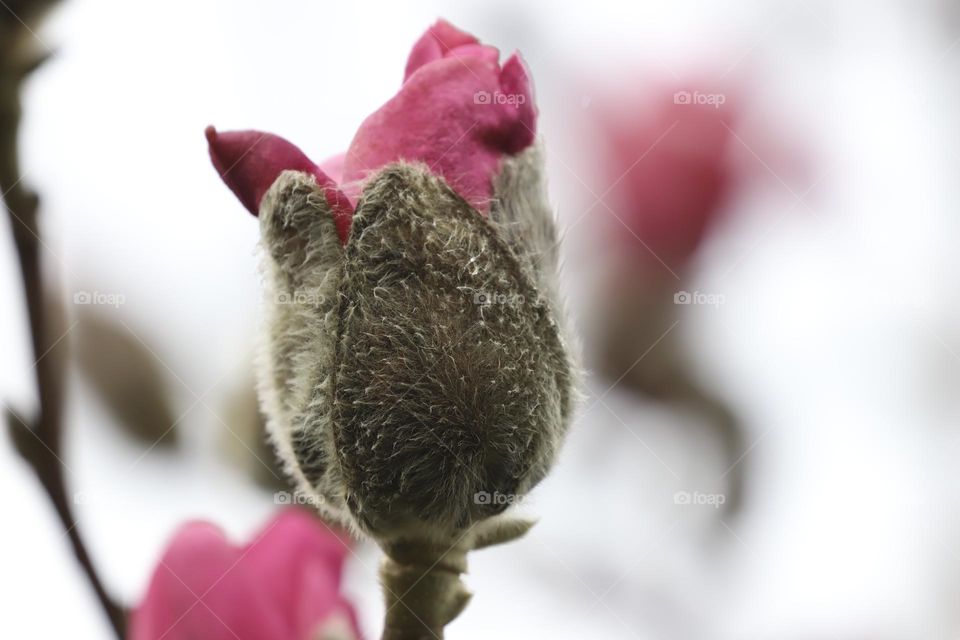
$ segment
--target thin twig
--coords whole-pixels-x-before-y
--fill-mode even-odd
[[[53,505],[69,539],[74,553],[96,594],[118,638],[124,637],[126,613],[107,593],[90,557],[79,531],[68,494],[62,458],[62,425],[63,351],[65,344],[60,342],[58,332],[51,331],[53,320],[63,318],[61,303],[45,293],[45,282],[40,253],[42,245],[38,223],[38,197],[24,186],[19,161],[18,138],[20,119],[20,91],[23,80],[43,58],[24,53],[31,48],[30,37],[35,37],[27,22],[40,17],[50,4],[50,0],[20,1],[0,7],[0,109],[0,191],[9,218],[18,256],[29,322],[35,364],[34,370],[40,408],[34,417],[26,418],[8,409],[7,422],[17,450],[34,471]]]

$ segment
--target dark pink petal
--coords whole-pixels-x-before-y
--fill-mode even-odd
[[[255,131],[238,131],[219,133],[211,125],[206,131],[211,160],[223,180],[252,214],[257,216],[262,197],[283,170],[294,170],[314,173],[317,168],[298,148],[284,139],[271,134]]]
[[[129,640],[235,640],[312,640],[318,630],[332,625],[341,627],[360,637],[353,609],[339,592],[342,563],[347,550],[345,541],[314,517],[297,509],[289,509],[281,513],[244,548],[231,545],[220,530],[209,524],[191,523],[180,529],[155,570],[146,596],[131,618]]]
[[[595,189],[597,194],[608,193],[604,199],[627,228],[617,222],[611,225],[617,235],[643,259],[658,259],[679,268],[689,261],[706,236],[712,224],[722,215],[726,197],[736,179],[728,156],[733,137],[731,129],[737,115],[728,103],[719,109],[712,105],[685,103],[676,99],[676,87],[654,86],[648,88],[641,99],[625,91],[604,96],[593,107],[595,122],[605,154],[600,164],[605,181]]]
[[[499,63],[499,50],[491,46],[479,44],[469,44],[456,47],[447,52],[444,57],[461,58],[480,58],[495,64]]]
[[[536,111],[528,78],[518,57],[512,57],[502,71],[495,62],[484,56],[451,56],[435,60],[419,67],[407,80],[397,95],[364,121],[351,144],[345,160],[343,185],[347,195],[354,199],[359,197],[363,180],[381,167],[396,161],[421,162],[440,175],[463,197],[481,212],[489,211],[493,180],[504,155],[517,153],[532,143],[535,135]]]
[[[276,135],[250,130],[219,133],[211,125],[206,131],[211,159],[220,176],[241,202],[254,216],[258,215],[261,201],[266,192],[283,171],[292,170],[304,172],[314,176],[319,186],[324,187],[328,203],[332,209],[339,237],[345,244],[352,218],[353,208],[349,201],[339,190],[336,183],[293,144]]]
[[[640,144],[652,145],[657,130],[665,131],[672,121],[677,123],[650,154],[649,162],[641,162],[628,171],[623,182],[623,194],[632,204],[632,216],[642,215],[635,222],[638,233],[668,256],[687,257],[699,246],[710,224],[721,211],[721,204],[729,183],[729,172],[725,154],[732,136],[724,126],[720,116],[713,108],[684,105],[686,109],[670,108],[650,123],[651,128],[646,136],[642,135]],[[633,162],[643,147],[637,145],[630,152],[621,149],[619,167]]]
[[[300,597],[298,592],[305,576],[312,572],[322,572],[335,593],[340,581],[342,567],[345,556],[349,553],[349,545],[346,539],[340,537],[314,516],[300,509],[287,509],[275,518],[250,545],[244,561],[253,573],[258,576],[262,587],[276,600],[278,608],[292,608]],[[311,605],[324,614],[336,608],[340,599],[320,598]]]
[[[231,640],[235,638],[233,631],[241,622],[235,614],[237,606],[230,601],[243,602],[255,616],[242,622],[252,626],[248,637],[271,638],[270,614],[262,602],[255,598],[254,586],[245,579],[243,568],[236,565],[241,555],[240,550],[230,546],[219,529],[206,523],[189,523],[180,529],[155,570],[146,596],[131,618],[128,640],[176,640],[197,637],[213,640]]]
[[[537,114],[529,76],[519,56],[514,54],[500,68],[498,51],[440,19],[415,44],[407,62],[404,84],[398,94],[365,120],[357,132],[345,156],[318,167],[295,146],[277,136],[251,131],[218,134],[211,126],[207,132],[213,161],[221,176],[248,209],[256,215],[263,195],[283,170],[294,169],[312,174],[326,191],[341,241],[346,242],[353,213],[366,179],[384,166],[400,161],[423,163],[443,178],[482,214],[489,210],[494,180],[504,156],[516,154],[531,145],[535,138]]]
[[[293,595],[297,613],[294,626],[295,630],[295,637],[310,638],[321,638],[328,637],[320,634],[318,630],[333,627],[349,629],[357,640],[361,638],[357,616],[351,604],[340,593],[338,588],[339,582],[331,582],[327,568],[316,562],[307,562],[302,569],[300,579],[301,589]],[[344,634],[340,633],[332,637],[340,638]]]
[[[405,70],[404,81],[408,79],[412,73],[427,63],[443,58],[453,49],[477,44],[480,48],[492,49],[495,53],[494,62],[499,58],[495,48],[482,46],[476,37],[460,30],[445,20],[440,19],[429,28],[413,47],[408,57]]]
[[[518,53],[514,53],[504,65],[500,75],[500,90],[502,95],[523,97],[522,102],[518,97],[513,125],[504,128],[505,135],[501,143],[503,150],[509,154],[516,154],[533,144],[535,138],[536,118],[536,109],[530,80],[525,65]]]

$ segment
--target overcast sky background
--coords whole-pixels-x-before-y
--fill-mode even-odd
[[[797,639],[951,639],[960,636],[960,394],[960,275],[957,245],[960,11],[945,2],[786,0],[711,2],[314,2],[69,0],[37,36],[58,55],[29,81],[23,132],[25,180],[42,193],[46,265],[62,279],[67,299],[80,290],[123,294],[117,314],[164,361],[188,446],[180,456],[123,439],[80,381],[70,384],[68,467],[82,529],[111,590],[130,604],[139,600],[161,548],[181,521],[198,517],[221,523],[239,542],[257,529],[277,506],[219,453],[227,402],[248,379],[259,297],[255,223],[223,186],[208,162],[203,128],[257,128],[289,137],[317,160],[345,149],[361,120],[396,92],[411,43],[440,15],[507,52],[520,48],[533,71],[547,148],[569,149],[568,111],[589,107],[589,95],[571,94],[572,76],[610,73],[634,63],[669,78],[702,61],[755,78],[758,117],[781,122],[783,138],[804,157],[805,169],[752,194],[704,253],[694,285],[725,296],[722,308],[690,308],[677,329],[699,350],[706,378],[730,397],[750,425],[751,500],[741,519],[721,523],[711,508],[674,505],[674,492],[697,490],[723,470],[705,443],[691,439],[677,417],[619,391],[589,378],[587,397],[558,467],[524,507],[542,519],[528,539],[474,555],[467,581],[477,596],[449,631],[450,638]],[[0,486],[6,525],[0,528],[0,637],[107,638],[109,631],[38,485],[4,438],[0,443]],[[12,244],[0,241],[0,396],[17,407],[33,404],[28,345]],[[565,281],[578,322],[590,324],[589,276],[596,260],[589,217],[581,221],[575,179],[557,155],[550,161],[552,196],[569,231]],[[369,637],[377,637],[382,614],[375,549],[360,546],[347,580]]]

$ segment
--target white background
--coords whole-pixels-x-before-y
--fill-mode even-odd
[[[706,377],[730,397],[749,424],[751,492],[745,514],[722,523],[710,507],[675,506],[672,493],[696,488],[723,466],[674,416],[615,389],[597,404],[607,386],[593,379],[559,466],[525,506],[542,520],[525,541],[474,555],[467,580],[477,596],[448,632],[450,638],[947,639],[960,635],[960,441],[957,221],[959,17],[943,3],[904,0],[683,2],[314,2],[70,0],[37,35],[58,54],[28,84],[23,139],[27,182],[44,195],[45,264],[63,280],[66,296],[79,289],[123,294],[126,303],[116,312],[166,363],[186,446],[177,454],[125,440],[80,383],[71,384],[67,464],[82,529],[111,591],[132,605],[140,598],[162,545],[180,522],[194,517],[216,521],[240,542],[277,507],[221,454],[226,404],[248,374],[260,290],[255,261],[256,225],[219,181],[207,158],[203,128],[256,128],[280,133],[318,160],[345,148],[359,122],[397,90],[409,46],[440,14],[507,52],[521,48],[536,80],[546,144],[567,145],[570,75],[635,59],[669,77],[696,59],[754,74],[761,112],[798,143],[807,170],[756,192],[702,254],[695,286],[726,296],[722,308],[689,308],[677,329],[698,352]],[[5,440],[1,442],[0,636],[11,638],[108,638],[109,632],[36,481]],[[12,245],[0,241],[0,397],[17,407],[34,404],[24,315]],[[381,613],[376,550],[362,546],[349,566],[347,589],[356,600],[368,638],[377,637]],[[570,242],[565,266],[573,310],[589,324],[590,243]],[[556,160],[550,162],[554,199],[572,237],[590,234],[591,219],[580,220],[573,176]]]

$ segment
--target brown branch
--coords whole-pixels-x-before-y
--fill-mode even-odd
[[[18,138],[20,119],[20,88],[25,77],[44,57],[32,54],[27,37],[34,34],[24,21],[39,16],[51,3],[22,1],[0,7],[0,102],[0,193],[9,218],[18,257],[26,303],[35,365],[34,372],[40,410],[30,420],[8,409],[7,422],[17,450],[34,471],[53,505],[69,539],[74,553],[96,594],[118,638],[124,638],[126,612],[107,593],[81,537],[68,495],[62,453],[63,350],[66,345],[59,340],[63,332],[54,330],[54,320],[63,321],[62,304],[46,293],[40,251],[42,244],[38,222],[38,197],[22,185],[19,161]]]

